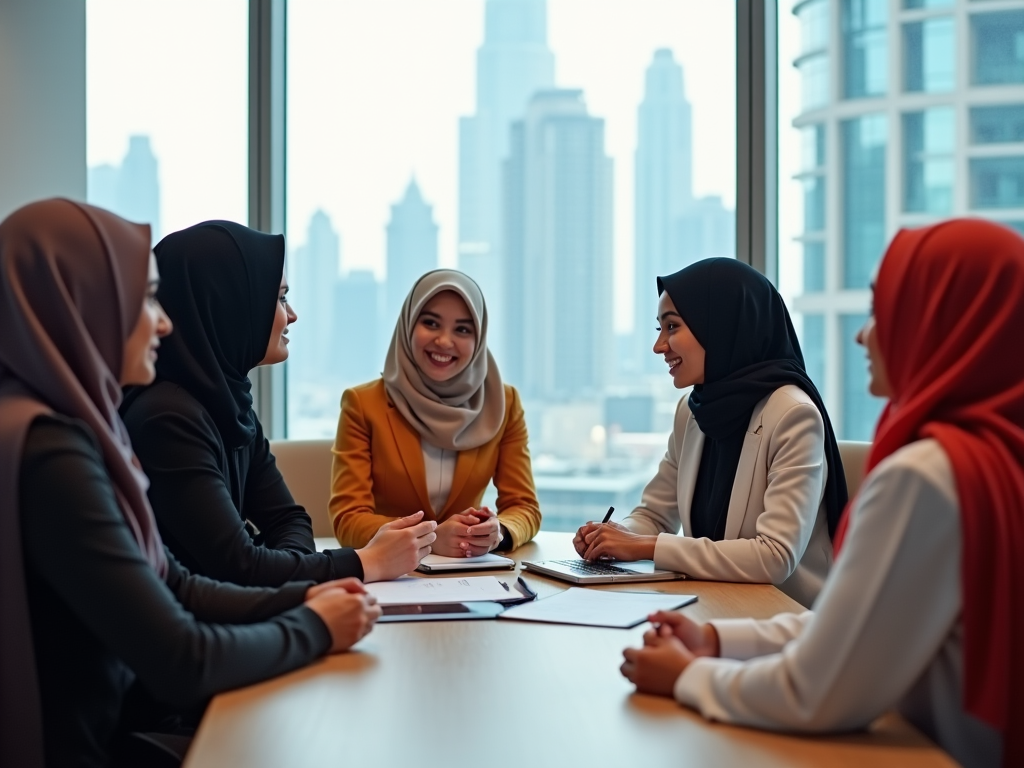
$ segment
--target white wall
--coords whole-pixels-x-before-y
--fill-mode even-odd
[[[46,197],[63,196],[84,200],[86,196],[86,15],[85,0],[0,0],[0,219],[27,202]]]

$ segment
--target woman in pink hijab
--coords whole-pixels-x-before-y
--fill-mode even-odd
[[[172,327],[155,298],[158,280],[148,227],[129,223],[103,210],[61,199],[29,204],[0,223],[0,606],[0,764],[20,767],[152,764],[153,754],[141,756],[138,749],[154,749],[170,765],[188,741],[122,732],[126,721],[141,731],[136,713],[127,711],[125,693],[136,679],[159,703],[180,711],[202,705],[211,695],[298,668],[328,651],[346,649],[370,630],[380,610],[353,579],[319,585],[296,582],[274,589],[242,588],[191,575],[164,551],[146,495],[147,484],[118,413],[122,385],[152,382],[159,341]]]

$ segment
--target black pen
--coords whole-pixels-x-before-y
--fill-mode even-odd
[[[602,521],[602,525],[608,523],[614,511],[614,507],[610,506],[607,512]]]

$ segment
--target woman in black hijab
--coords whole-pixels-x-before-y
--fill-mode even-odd
[[[701,261],[669,276],[658,278],[660,335],[653,351],[664,356],[676,388],[694,387],[679,403],[667,453],[655,478],[645,487],[641,504],[620,524],[588,524],[579,530],[574,543],[582,557],[628,560],[653,559],[658,566],[702,579],[773,583],[808,607],[819,591],[832,561],[831,538],[847,500],[846,483],[835,437],[820,395],[806,373],[799,344],[782,297],[762,274],[735,259],[716,258]],[[684,536],[675,536],[681,524]]]
[[[221,580],[246,585],[276,586],[292,580],[326,581],[352,575],[368,581],[390,579],[414,569],[434,538],[432,522],[421,522],[422,513],[390,523],[362,549],[345,548],[316,552],[309,515],[293,499],[275,463],[261,425],[253,409],[249,373],[256,365],[280,363],[288,357],[286,331],[296,317],[286,299],[284,236],[265,234],[228,221],[209,221],[169,235],[154,248],[162,278],[158,297],[174,323],[177,332],[164,341],[157,365],[157,381],[150,387],[129,392],[121,411],[136,452],[151,483],[148,494],[165,543],[190,570]]]

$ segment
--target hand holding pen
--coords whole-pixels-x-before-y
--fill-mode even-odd
[[[617,560],[624,561],[653,560],[658,536],[637,534],[622,524],[611,522],[611,516],[614,510],[610,508],[601,523],[590,522],[580,528],[573,540],[574,547],[581,557],[588,561],[601,560]]]

